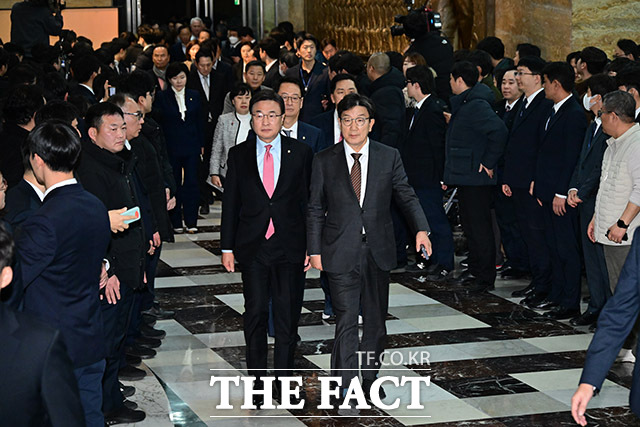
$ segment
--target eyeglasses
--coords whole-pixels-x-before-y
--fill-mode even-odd
[[[518,71],[514,72],[515,76],[529,75],[534,76],[534,75],[538,75],[538,73],[530,73]]]
[[[358,128],[359,127],[363,127],[370,119],[371,118],[367,118],[359,117],[354,119],[352,118],[342,118],[340,119],[341,123],[347,127],[351,126],[351,124],[355,122]]]
[[[284,114],[277,114],[272,112],[267,114],[262,113],[258,113],[252,114],[252,117],[256,120],[263,120],[267,117],[268,121],[273,121],[277,118],[282,116]]]
[[[6,179],[3,178],[0,184],[0,192],[6,191],[8,187],[8,183],[7,183]]]
[[[138,120],[141,120],[143,117],[143,113],[139,111],[138,111],[135,113],[124,112],[125,115],[135,116]]]
[[[290,96],[283,95],[282,98],[284,101],[285,102],[291,101],[294,102],[298,102],[301,98],[301,97],[296,95]]]
[[[597,116],[599,118],[603,117],[601,116],[605,114],[611,113],[611,112],[603,110],[599,110]]]

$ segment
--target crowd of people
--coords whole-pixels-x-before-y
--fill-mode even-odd
[[[22,415],[35,421],[47,418],[55,425],[101,425],[142,421],[146,414],[128,399],[136,390],[119,382],[144,378],[140,360],[153,357],[165,334],[153,324],[174,315],[154,302],[154,280],[163,243],[173,241],[175,233],[197,233],[198,214],[207,214],[215,197],[222,197],[221,259],[227,271],[241,270],[245,301],[244,326],[248,370],[260,378],[267,370],[267,333],[275,337],[275,369],[292,370],[306,270],[319,269],[325,298],[323,319],[336,318],[336,332],[331,365],[343,379],[344,392],[360,367],[356,351],[372,352],[362,386],[368,394],[385,344],[390,271],[416,272],[471,293],[493,290],[496,277],[532,279],[527,287],[513,292],[528,307],[545,311],[545,317],[598,329],[597,319],[616,287],[640,221],[640,70],[638,46],[630,39],[617,42],[612,61],[602,49],[590,46],[560,61],[545,61],[538,46],[524,42],[508,58],[502,40],[488,36],[473,50],[454,51],[446,39],[416,23],[407,52],[374,52],[366,61],[331,39],[320,40],[284,21],[258,41],[250,27],[209,26],[199,17],[167,26],[144,25],[99,46],[63,27],[56,14],[51,21],[61,40],[53,46],[41,43],[20,44],[13,40],[0,48],[0,101],[3,105],[0,138],[0,278],[4,334],[21,324],[27,341],[39,340],[45,372],[55,363],[57,375],[36,377],[29,366],[15,365],[11,375],[28,392],[44,394],[41,406]],[[445,195],[454,199],[469,250],[461,272],[454,277],[454,222],[445,207]],[[638,330],[636,325],[620,351],[620,360],[633,362]],[[5,380],[0,392],[6,409],[20,407],[25,394],[8,392]],[[580,312],[583,269],[589,292],[588,310]],[[40,333],[32,318],[48,324]],[[358,324],[363,328],[362,344],[358,343]]]

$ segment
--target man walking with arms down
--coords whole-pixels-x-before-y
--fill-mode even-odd
[[[349,94],[338,104],[338,111],[343,141],[317,154],[313,164],[307,223],[308,251],[313,268],[327,271],[336,321],[336,332],[331,361],[336,376],[341,376],[343,390],[347,389],[352,378],[358,376],[358,350],[363,353],[363,388],[367,396],[375,378],[386,337],[385,319],[388,307],[389,283],[389,272],[396,264],[396,255],[391,214],[392,197],[416,234],[416,251],[423,247],[431,255],[431,243],[427,235],[429,227],[418,199],[408,182],[398,151],[377,142],[370,141],[368,136],[374,124],[374,109],[370,100],[357,94]],[[363,335],[361,345],[358,338],[358,316],[361,305],[363,320]]]

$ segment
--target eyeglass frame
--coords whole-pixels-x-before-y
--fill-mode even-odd
[[[124,116],[125,115],[135,116],[138,120],[141,120],[144,116],[144,114],[140,111],[135,112],[137,113],[123,112]]]
[[[283,116],[284,114],[283,113],[279,114],[273,113],[275,112],[271,112],[267,114],[261,113],[252,113],[251,115],[254,120],[264,120],[264,118],[267,118],[270,122],[275,120],[275,119]]]
[[[362,117],[352,118],[348,117],[346,118],[340,118],[340,122],[346,126],[346,127],[350,127],[355,121],[357,127],[360,128],[364,127],[367,122],[371,120],[371,117],[365,117],[367,118]],[[358,120],[362,120],[361,124],[359,124]]]
[[[289,100],[290,100],[293,102],[298,102],[303,98],[302,96],[294,95],[282,95],[281,97],[285,103]]]
[[[515,70],[514,74],[516,77],[524,75],[532,75],[530,76],[540,75],[540,73],[529,73]]]

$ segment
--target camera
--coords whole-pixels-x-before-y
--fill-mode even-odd
[[[48,0],[48,5],[50,10],[54,12],[58,12],[64,10],[66,7],[66,0]]]
[[[421,7],[415,7],[415,0],[405,0],[408,12],[406,15],[395,15],[394,20],[397,24],[390,27],[392,37],[406,35],[411,38],[415,38],[423,33],[430,32],[439,32],[442,27],[441,15],[433,10],[429,7],[429,2],[425,2]]]

